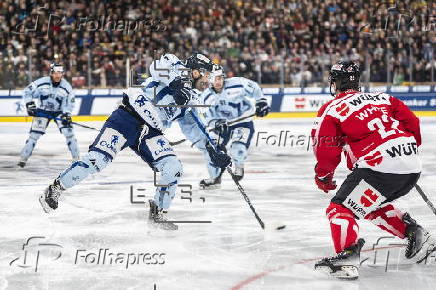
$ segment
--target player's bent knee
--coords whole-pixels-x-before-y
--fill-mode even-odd
[[[247,154],[247,149],[245,145],[241,143],[233,143],[230,148],[230,152],[229,152],[232,157],[238,159],[242,161],[246,158]]]
[[[350,218],[354,219],[355,217],[352,211],[341,204],[339,204],[331,202],[327,208],[326,211],[326,215],[329,220],[330,220],[341,217]]]
[[[156,169],[162,174],[162,177],[165,181],[166,182],[170,183],[175,181],[177,182],[181,177],[183,173],[183,168],[182,164],[179,159],[175,156],[169,156],[162,159],[155,164]]]
[[[33,141],[37,141],[43,134],[41,133],[31,132],[29,138],[33,140]]]
[[[108,165],[112,160],[100,152],[91,151],[85,155],[79,160],[72,163],[70,167],[60,174],[59,178],[62,184],[66,188],[70,188],[74,186],[79,183],[90,175],[100,171]]]
[[[102,171],[112,160],[109,157],[102,153],[95,151],[90,150],[87,155],[83,156],[83,160],[88,164],[95,170],[93,173]]]

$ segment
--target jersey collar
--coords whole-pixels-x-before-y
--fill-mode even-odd
[[[359,92],[353,89],[348,89],[350,90],[347,90],[336,95],[335,98],[336,99],[340,99],[348,95],[348,94],[357,93]]]

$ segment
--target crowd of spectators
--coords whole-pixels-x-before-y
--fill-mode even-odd
[[[145,74],[154,55],[163,52],[171,52],[183,59],[194,51],[207,53],[215,61],[223,65],[228,76],[242,76],[258,81],[263,84],[284,84],[294,86],[322,85],[326,83],[329,66],[341,58],[360,62],[363,72],[363,80],[367,82],[386,82],[398,84],[405,82],[426,82],[435,81],[436,62],[433,54],[436,44],[435,1],[409,0],[396,1],[392,0],[255,0],[251,1],[235,0],[142,0],[104,1],[87,0],[59,1],[1,0],[0,5],[0,88],[24,87],[28,81],[48,73],[49,64],[55,60],[64,64],[66,68],[66,77],[77,87],[121,87],[126,85],[126,70],[130,69],[137,74]]]

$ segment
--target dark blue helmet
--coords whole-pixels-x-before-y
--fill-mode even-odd
[[[202,71],[203,70],[205,71],[212,72],[213,66],[214,65],[212,61],[205,55],[200,53],[195,53],[189,57],[185,62],[185,66],[193,70],[198,70]]]

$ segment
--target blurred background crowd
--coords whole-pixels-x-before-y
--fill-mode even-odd
[[[67,79],[72,82],[74,87],[121,87],[126,85],[133,71],[135,76],[145,76],[149,65],[156,53],[169,52],[183,58],[195,51],[200,51],[209,55],[214,61],[223,65],[228,76],[243,76],[265,84],[300,87],[326,85],[329,66],[340,58],[358,61],[363,69],[363,82],[399,84],[435,82],[436,61],[434,56],[436,43],[436,1],[408,0],[372,0],[255,0],[251,1],[235,0],[149,0],[97,1],[93,0],[51,1],[1,0],[0,5],[0,88],[18,88],[26,86],[30,81],[48,73],[49,64],[55,60],[65,65]]]

